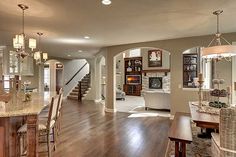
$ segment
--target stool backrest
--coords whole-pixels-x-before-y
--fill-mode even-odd
[[[59,94],[58,102],[56,114],[56,118],[58,118],[59,114],[62,104],[63,92],[62,94],[62,89],[61,87]]]
[[[54,102],[54,97],[52,97],[51,100],[49,108],[48,116],[47,125],[47,129],[51,128],[50,127],[52,114],[53,108],[54,104],[53,106]]]

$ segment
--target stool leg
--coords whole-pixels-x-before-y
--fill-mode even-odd
[[[179,146],[179,142],[175,142],[175,157],[180,157]]]
[[[182,142],[181,143],[181,157],[186,157],[186,143]]]
[[[47,145],[48,153],[48,157],[51,157],[51,153],[50,144],[50,131],[48,131],[47,136]]]

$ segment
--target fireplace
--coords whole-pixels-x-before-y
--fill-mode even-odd
[[[162,89],[162,77],[149,77],[149,88],[152,89]]]
[[[126,84],[133,84],[134,85],[141,84],[141,75],[126,75]]]

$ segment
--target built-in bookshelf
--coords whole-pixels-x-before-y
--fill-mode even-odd
[[[126,95],[134,95],[139,96],[141,95],[142,85],[142,57],[134,57],[130,58],[125,58],[124,61],[125,81],[124,88],[123,88]]]
[[[193,88],[195,87],[194,82],[194,77],[195,79],[198,75],[199,65],[199,57],[197,53],[195,54],[183,54],[183,87],[186,88]]]

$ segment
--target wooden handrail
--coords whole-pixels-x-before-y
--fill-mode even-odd
[[[68,82],[64,85],[68,85],[75,77],[88,63],[87,62],[75,73],[69,81],[66,81]]]

